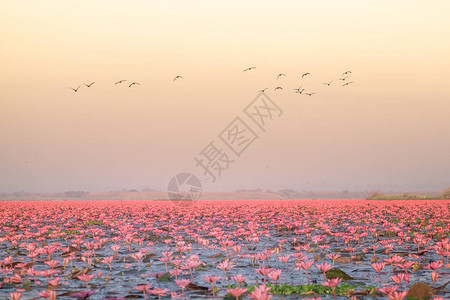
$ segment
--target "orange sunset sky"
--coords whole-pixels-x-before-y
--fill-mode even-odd
[[[165,190],[171,177],[180,172],[191,172],[200,178],[206,191],[224,191],[245,188],[313,190],[394,190],[440,190],[450,185],[450,1],[360,1],[193,1],[10,1],[0,0],[0,192],[54,192],[70,190],[101,191],[150,188]],[[214,182],[207,181],[194,159],[212,141],[234,161]],[[218,136],[238,115],[259,136],[238,158]],[[266,87],[266,94],[282,109],[283,114],[267,123],[266,132],[261,131],[244,113],[244,109]],[[309,96],[293,91],[300,86],[314,95]],[[339,80],[348,69],[352,72],[347,80]],[[70,89],[82,85],[76,93]],[[114,85],[121,78],[128,81]],[[89,88],[82,84],[96,82]],[[139,85],[127,86],[135,80]],[[183,79],[172,80],[179,74]],[[279,73],[287,74],[277,79]]]

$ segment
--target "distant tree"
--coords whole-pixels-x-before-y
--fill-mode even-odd
[[[372,191],[371,193],[370,191],[366,199],[369,200],[373,200],[381,197],[384,195],[379,191]]]
[[[450,187],[446,189],[442,192],[441,196],[443,198],[441,199],[450,200]]]

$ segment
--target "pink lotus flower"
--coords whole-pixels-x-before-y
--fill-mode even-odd
[[[143,292],[144,298],[145,299],[146,299],[146,295],[149,293],[152,286],[152,284],[148,284],[146,285],[142,285],[136,286],[133,288],[142,292]]]
[[[258,300],[268,300],[272,298],[274,296],[269,294],[271,288],[269,286],[267,289],[265,285],[260,285],[256,287],[252,293],[250,293],[248,297],[251,299]]]
[[[179,269],[175,269],[170,271],[169,270],[169,274],[177,280],[177,276],[181,274],[182,272],[183,271]]]
[[[275,269],[271,271],[268,275],[269,278],[277,283],[278,279],[279,280],[281,273],[282,270],[278,269]]]
[[[56,278],[52,280],[48,280],[47,283],[48,281],[48,285],[55,286],[57,286],[58,285],[60,281],[60,277],[56,277]]]
[[[322,283],[322,285],[327,287],[334,288],[343,280],[340,278],[335,278],[333,279],[328,279],[326,282]]]
[[[247,292],[248,289],[247,288],[243,288],[235,287],[237,288],[230,289],[228,288],[226,289],[228,292],[229,293],[237,299],[235,300],[238,300],[240,296],[246,292]]]
[[[232,276],[231,279],[236,282],[239,283],[245,282],[248,279],[241,274],[237,274],[236,276]]]
[[[259,268],[255,270],[255,272],[262,275],[263,277],[264,284],[266,281],[266,276],[274,270],[271,268],[266,268],[262,267],[264,268]]]
[[[155,295],[157,295],[159,300],[160,300],[161,296],[166,296],[164,295],[170,292],[170,290],[168,289],[162,289],[158,287],[157,289],[150,290],[150,294]]]
[[[439,269],[443,266],[443,263],[441,262],[436,262],[434,261],[430,263],[423,268],[429,269],[435,271]]]
[[[337,258],[341,257],[341,255],[337,254],[328,254],[327,257],[331,259],[332,259],[333,263],[333,267],[334,267],[334,263]]]
[[[297,269],[303,269],[307,272],[306,273],[308,284],[310,284],[310,281],[308,271],[311,267],[313,265],[314,261],[304,261],[296,264]]]
[[[405,270],[405,273],[408,273],[407,270],[409,268],[415,263],[411,261],[408,261],[400,264],[397,264],[398,267]]]
[[[21,298],[22,294],[19,292],[13,292],[9,294],[9,295],[11,299],[12,300],[19,300]]]
[[[50,300],[55,300],[57,295],[56,292],[57,291],[49,290],[45,290],[43,291],[38,293],[39,296]]]
[[[183,279],[179,280],[176,280],[176,284],[183,290],[185,287],[186,289],[186,286],[190,284],[190,280],[188,279]]]
[[[440,275],[435,271],[434,270],[431,274],[431,277],[433,282],[438,280],[438,278]]]
[[[385,266],[385,263],[383,262],[379,262],[381,263],[372,263],[371,265],[374,270],[379,274],[380,274],[382,270]]]
[[[398,286],[389,286],[385,287],[377,290],[384,294],[388,295],[394,293],[398,288]]]
[[[280,256],[282,255],[278,256],[278,258],[281,262],[285,264],[287,269],[289,269],[288,265],[287,264],[288,261],[290,257],[289,255],[285,256]]]
[[[400,293],[396,291],[390,294],[388,294],[388,298],[391,300],[403,300],[406,296],[408,292],[409,291],[404,291]]]
[[[114,257],[115,256],[108,256],[110,257],[106,257],[101,260],[101,263],[106,264],[108,264],[109,269],[112,271],[111,265],[113,261]]]
[[[220,270],[224,271],[225,276],[224,276],[226,279],[226,272],[230,270],[233,266],[231,264],[229,259],[225,259],[224,261],[218,264],[217,268],[222,269]]]
[[[79,292],[75,293],[73,293],[69,296],[71,297],[83,300],[86,299],[88,299],[91,295],[95,293],[95,290],[91,291],[86,290],[84,291]]]
[[[213,296],[215,296],[214,285],[214,283],[221,279],[223,277],[208,276],[206,277],[202,277],[204,280],[210,283],[211,283],[212,286]]]
[[[316,264],[316,267],[323,272],[324,280],[325,282],[326,280],[326,272],[331,271],[329,270],[333,269],[333,266],[327,263],[322,263],[320,264]]]
[[[134,254],[130,254],[131,257],[137,261],[138,261],[138,269],[140,272],[140,263],[142,259],[144,256],[145,255],[141,252],[138,252]]]
[[[322,283],[323,286],[330,287],[332,290],[334,298],[334,300],[336,300],[335,287],[343,280],[340,278],[335,278],[333,279],[328,279],[326,282]]]
[[[82,281],[85,281],[86,283],[86,288],[88,291],[88,285],[89,281],[93,279],[95,276],[95,274],[90,275],[85,274],[77,276],[78,279]]]
[[[23,281],[19,274],[17,273],[16,273],[10,278],[10,282],[13,283],[22,283]]]
[[[399,284],[403,281],[404,277],[405,274],[401,273],[394,276],[391,276],[390,278],[394,283]]]

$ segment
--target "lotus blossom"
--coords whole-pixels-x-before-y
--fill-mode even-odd
[[[215,296],[214,283],[221,279],[223,277],[208,276],[207,277],[203,277],[203,279],[211,284],[213,293],[213,296]]]
[[[95,290],[91,291],[86,290],[79,292],[73,293],[69,296],[71,297],[83,300],[88,298],[95,293]]]
[[[145,299],[146,299],[146,295],[150,292],[152,285],[153,284],[145,284],[147,285],[143,285],[135,286],[134,289],[138,290],[142,292],[143,292],[144,298]]]
[[[380,274],[382,270],[385,267],[385,263],[383,262],[379,262],[381,263],[372,263],[371,265],[374,270],[380,275]]]
[[[336,300],[335,287],[343,280],[340,278],[336,278],[332,279],[328,279],[326,282],[322,283],[323,286],[330,287],[332,290],[334,298]]]
[[[235,287],[237,288],[230,289],[228,288],[226,289],[228,293],[229,293],[237,299],[235,300],[238,300],[240,296],[246,292],[247,292],[248,289],[247,288],[243,288]]]
[[[168,289],[162,289],[158,287],[157,289],[150,290],[150,294],[155,295],[157,295],[159,300],[160,300],[161,296],[166,296],[164,295],[170,292],[170,290]]]
[[[331,271],[329,270],[333,269],[333,266],[327,263],[322,263],[320,264],[316,264],[316,267],[323,272],[324,280],[325,282],[326,280],[326,272]]]
[[[272,298],[274,296],[270,294],[269,293],[271,288],[264,285],[260,285],[256,287],[252,293],[250,293],[248,297],[251,299],[258,300],[268,300]]]
[[[10,298],[13,300],[19,300],[22,296],[23,295],[19,292],[13,292],[9,294]]]
[[[388,298],[391,300],[403,300],[406,296],[408,293],[408,291],[404,291],[400,293],[396,291],[390,294],[388,294]]]
[[[232,276],[231,279],[232,280],[238,283],[241,283],[246,281],[248,279],[241,274],[237,274],[236,276]]]

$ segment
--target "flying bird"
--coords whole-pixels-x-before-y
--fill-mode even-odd
[[[141,84],[137,82],[133,82],[128,86],[131,87],[131,86],[136,84],[139,85]]]
[[[249,71],[256,68],[257,67],[248,67],[250,68],[246,68],[244,71],[244,72]]]
[[[278,80],[279,79],[279,77],[283,76],[287,76],[285,75],[287,74],[282,73],[278,74],[277,79]]]
[[[184,79],[182,76],[178,75],[174,78],[173,82],[174,81],[176,81],[176,79],[181,78],[179,79]]]
[[[295,92],[296,93],[302,94],[305,89],[302,89]]]
[[[283,90],[283,88],[279,86],[275,88],[274,91],[278,90],[280,90],[278,89]]]
[[[311,93],[307,93],[305,92],[306,95],[311,96],[314,94],[315,94],[315,92]]]
[[[353,73],[351,71],[347,71],[342,74],[343,76],[349,74]]]
[[[303,74],[302,73],[302,78],[308,75],[312,75],[308,72]]]
[[[330,83],[322,83],[325,85],[330,86],[330,85],[332,81],[328,82]]]
[[[90,87],[95,83],[93,82],[89,84],[85,84],[85,83],[83,84],[87,87]]]
[[[75,91],[76,93],[78,90],[81,86],[82,85],[79,86],[75,89],[71,87],[69,88]]]
[[[350,84],[354,82],[348,82],[344,84],[341,86],[345,86]]]
[[[337,79],[340,80],[344,81],[349,77],[347,76],[345,77]]]
[[[269,88],[264,88],[264,89],[257,91],[260,92],[264,93],[266,89],[267,90]]]
[[[292,89],[295,90],[296,92],[300,92],[300,91],[302,87],[301,85],[300,87],[296,89]]]
[[[123,82],[127,80],[120,80],[116,82],[115,85],[122,83]]]

